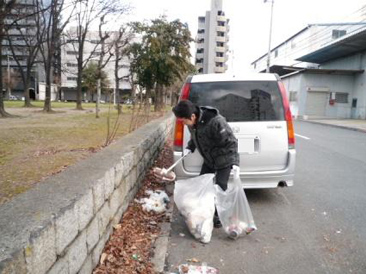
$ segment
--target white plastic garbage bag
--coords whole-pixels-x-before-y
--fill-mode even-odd
[[[248,234],[257,229],[255,224],[249,204],[241,183],[240,176],[239,177],[240,171],[238,166],[234,166],[234,178],[233,183],[229,183],[226,191],[224,191],[217,185],[215,185],[216,193],[216,206],[219,217],[225,231],[229,236],[231,238],[235,239],[244,233]]]
[[[206,174],[185,180],[179,180],[175,182],[174,199],[178,209],[183,216],[190,232],[196,239],[204,243],[210,242],[213,228],[213,218],[215,210],[215,189],[213,183],[213,179],[216,174]]]

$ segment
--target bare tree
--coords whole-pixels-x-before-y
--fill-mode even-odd
[[[0,56],[3,56],[3,48],[2,46],[5,35],[5,19],[8,14],[10,14],[11,9],[13,8],[16,2],[16,0],[0,0]],[[11,115],[5,111],[4,104],[4,102],[3,81],[0,81],[0,117],[10,117]],[[4,79],[3,78],[3,71],[1,66],[0,68],[0,80]]]
[[[76,28],[76,33],[72,33],[73,39],[73,44],[76,52],[77,68],[77,85],[76,92],[77,90],[76,99],[77,102],[76,109],[82,110],[82,72],[89,60],[95,55],[95,51],[101,43],[107,39],[106,37],[96,42],[94,47],[88,56],[84,56],[84,50],[88,32],[96,20],[100,20],[100,27],[106,24],[105,19],[122,14],[130,8],[123,4],[118,0],[91,0],[87,1],[83,0],[77,0],[75,6],[76,10],[75,19],[77,27]]]
[[[130,73],[123,75],[119,75],[120,69],[124,65],[120,63],[122,63],[124,58],[128,56],[126,49],[127,45],[132,41],[133,35],[131,31],[129,30],[127,26],[121,26],[119,30],[116,34],[114,38],[113,44],[114,60],[114,69],[115,85],[115,89],[117,106],[118,114],[122,113],[122,109],[120,103],[121,101],[119,89],[119,85],[121,80],[128,79],[130,78]]]
[[[43,111],[46,112],[51,112],[51,88],[53,81],[53,67],[55,59],[55,56],[57,49],[60,45],[61,34],[66,26],[70,21],[73,15],[74,9],[73,3],[68,4],[71,6],[66,6],[66,0],[41,0],[36,2],[38,2],[43,11],[41,14],[41,22],[39,27],[43,27],[44,31],[40,32],[38,39],[40,42],[40,52],[42,56],[45,72],[46,88],[45,101]],[[69,9],[69,14],[66,18],[62,18],[62,15],[66,9]]]
[[[32,74],[32,70],[35,64],[42,41],[38,41],[38,37],[44,37],[41,33],[45,29],[36,27],[40,25],[40,16],[41,8],[38,3],[38,1],[33,1],[34,6],[28,8],[26,13],[22,12],[23,7],[21,5],[14,8],[13,11],[16,17],[8,29],[7,34],[8,43],[12,53],[13,58],[16,62],[18,68],[17,70],[21,77],[23,85],[23,91],[25,100],[24,105],[26,107],[31,107],[29,90],[30,88]],[[17,39],[13,40],[14,34]]]

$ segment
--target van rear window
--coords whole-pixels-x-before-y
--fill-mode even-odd
[[[221,115],[225,117],[228,122],[247,121],[280,121],[284,120],[284,110],[282,102],[282,97],[277,82],[273,81],[243,81],[233,82],[192,83],[189,98],[190,101],[200,106],[211,106],[219,109]]]

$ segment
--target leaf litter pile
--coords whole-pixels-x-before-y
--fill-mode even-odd
[[[151,168],[147,173],[138,192],[135,197],[130,203],[122,218],[121,222],[114,226],[114,230],[102,253],[99,264],[94,270],[93,274],[109,273],[142,274],[154,273],[154,266],[150,260],[154,254],[153,245],[161,230],[159,224],[170,221],[170,217],[165,212],[159,213],[152,211],[148,212],[142,209],[142,205],[137,201],[146,196],[146,190],[161,190],[165,191],[165,183],[158,181],[154,176]],[[153,166],[162,167],[167,167],[171,165],[173,161],[173,153],[170,144],[166,144]]]

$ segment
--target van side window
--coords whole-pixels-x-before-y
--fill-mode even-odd
[[[223,82],[201,83],[192,83],[189,100],[198,105],[203,106],[212,106],[218,108],[221,114],[226,118],[228,122],[243,121],[284,121],[284,109],[282,103],[282,97],[277,82],[256,81],[240,82]]]

